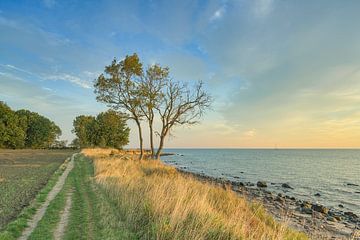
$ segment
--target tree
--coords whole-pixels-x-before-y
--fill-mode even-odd
[[[161,104],[157,108],[157,112],[159,113],[162,125],[161,130],[159,134],[160,140],[159,146],[156,154],[156,158],[159,159],[163,148],[165,139],[174,127],[180,125],[193,125],[199,122],[200,117],[201,117],[206,109],[210,107],[212,100],[209,94],[204,89],[203,84],[201,81],[192,88],[185,84],[173,81],[168,81],[165,85]]]
[[[156,64],[155,65],[149,66],[146,72],[145,76],[143,76],[140,86],[140,96],[141,102],[140,106],[143,114],[147,120],[149,128],[149,132],[151,153],[152,159],[155,155],[154,146],[154,133],[153,126],[155,115],[154,110],[160,108],[160,105],[163,98],[163,89],[166,85],[167,81],[169,81],[169,68],[165,67],[161,67],[160,65]]]
[[[140,151],[140,159],[143,159],[143,141],[141,123],[143,116],[140,106],[139,87],[139,80],[143,73],[142,65],[136,53],[125,57],[126,58],[118,63],[115,58],[110,65],[105,67],[105,71],[96,80],[94,85],[96,97],[97,100],[106,104],[114,110],[120,110],[124,111],[128,114],[128,118],[134,120],[138,128]]]
[[[47,118],[35,112],[30,112],[32,111],[22,109],[15,112],[20,119],[20,125],[23,130],[26,134],[25,141],[25,147],[34,148],[48,148],[52,146],[60,135],[61,135],[61,131],[59,127],[53,122]]]
[[[76,135],[78,137],[74,139],[72,145],[74,147],[111,147],[120,149],[128,143],[130,129],[127,127],[126,122],[127,117],[123,114],[117,112],[113,110],[108,110],[97,115],[97,117],[90,116],[86,116],[82,115],[77,117],[73,122],[74,127],[73,131]]]
[[[110,111],[104,112],[99,114],[96,119],[97,125],[97,129],[96,134],[98,138],[96,144],[98,146],[105,147],[111,147],[121,149],[124,145],[128,144],[129,138],[129,134],[130,130],[126,124],[126,117],[124,114],[118,113],[112,110],[108,110]]]
[[[11,108],[7,106],[4,102],[0,101],[0,148],[23,148],[25,143],[25,133],[21,127],[20,126],[20,120],[19,118]]]
[[[95,117],[91,116],[87,116],[82,115],[78,116],[77,116],[73,122],[73,128],[72,132],[76,134],[78,141],[79,148],[80,147],[89,147],[94,146],[94,139],[96,138],[96,134],[94,131],[94,126],[96,121]]]

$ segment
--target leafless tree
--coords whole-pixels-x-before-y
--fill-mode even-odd
[[[184,125],[193,125],[198,123],[205,110],[210,107],[212,100],[211,96],[204,90],[203,82],[199,82],[193,88],[186,84],[184,84],[171,80],[166,83],[163,92],[162,100],[160,105],[156,107],[157,112],[159,113],[162,125],[161,130],[159,133],[160,141],[158,149],[156,153],[156,158],[159,159],[163,148],[166,136],[168,136],[175,126]]]

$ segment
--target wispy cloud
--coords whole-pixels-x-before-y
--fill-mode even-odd
[[[249,137],[254,137],[256,134],[256,129],[252,129],[244,132],[244,136]]]
[[[225,6],[222,6],[216,10],[212,15],[209,20],[211,22],[215,21],[222,18],[226,11],[226,10]]]
[[[79,86],[86,89],[90,89],[92,88],[91,83],[90,81],[84,80],[80,78],[79,77],[64,73],[60,73],[62,74],[49,75],[45,75],[43,78],[47,80],[64,81],[70,82]]]

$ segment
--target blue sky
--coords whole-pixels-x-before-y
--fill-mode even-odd
[[[114,57],[121,58],[127,54],[138,53],[146,64],[158,63],[170,67],[172,77],[182,81],[203,80],[215,100],[213,108],[204,118],[202,124],[191,128],[179,128],[169,140],[168,147],[272,147],[276,145],[282,147],[360,147],[360,33],[358,29],[360,20],[360,1],[279,1],[275,0],[199,1],[88,1],[45,0],[19,1],[2,0],[0,6],[0,98],[15,109],[26,108],[40,113],[54,120],[63,129],[63,138],[71,140],[72,119],[79,114],[95,114],[106,109],[104,105],[96,102],[92,87],[92,81]],[[131,135],[131,148],[137,144],[135,128]]]

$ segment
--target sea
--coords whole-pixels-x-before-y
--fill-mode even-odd
[[[162,161],[166,163],[190,172],[199,173],[213,177],[220,178],[224,178],[233,181],[250,182],[256,185],[257,181],[265,181],[268,185],[267,190],[277,193],[282,193],[300,200],[305,200],[324,205],[328,207],[343,211],[350,211],[360,216],[360,149],[166,149],[166,152],[176,154],[169,156],[163,156]],[[284,182],[288,184],[294,189],[286,189],[281,186]]]

